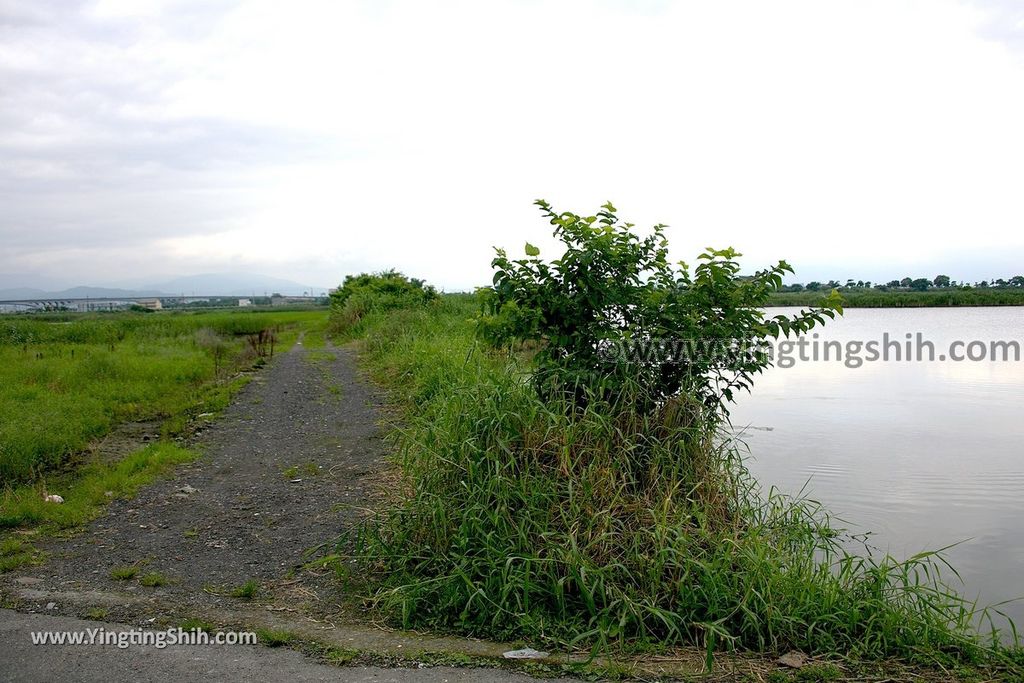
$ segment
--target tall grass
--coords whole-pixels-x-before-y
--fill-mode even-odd
[[[776,652],[795,647],[807,652],[921,659],[981,660],[1005,655],[999,644],[982,639],[973,628],[978,611],[944,584],[941,556],[925,553],[906,560],[852,552],[825,510],[810,502],[760,490],[743,467],[736,446],[697,420],[684,399],[673,401],[651,416],[629,410],[628,399],[615,406],[593,400],[583,408],[539,400],[527,381],[528,368],[520,358],[487,352],[474,342],[471,300],[448,297],[430,308],[367,315],[347,334],[362,338],[364,360],[405,408],[402,426],[393,433],[404,486],[390,506],[347,538],[344,547],[361,565],[360,575],[382,577],[372,588],[376,604],[402,625],[455,629],[472,635],[598,647],[639,647],[699,644],[711,652],[730,647]]]

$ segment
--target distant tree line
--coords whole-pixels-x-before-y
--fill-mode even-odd
[[[940,274],[931,279],[905,277],[900,280],[893,280],[883,283],[874,283],[870,281],[848,279],[843,283],[835,279],[825,282],[812,281],[807,283],[793,283],[780,288],[781,292],[828,291],[835,289],[841,291],[873,290],[880,291],[927,291],[932,289],[947,290],[997,289],[1024,289],[1024,275],[1019,275],[1006,279],[1002,278],[972,282],[952,280],[949,276]]]

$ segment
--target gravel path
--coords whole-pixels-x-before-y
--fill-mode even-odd
[[[41,590],[122,592],[186,606],[195,603],[231,604],[230,590],[252,579],[260,582],[262,595],[279,593],[282,585],[303,584],[305,599],[316,601],[317,591],[337,589],[334,582],[293,571],[308,562],[310,549],[326,546],[357,519],[383,462],[378,394],[357,376],[352,350],[341,348],[307,350],[301,343],[276,358],[241,391],[230,407],[194,440],[203,457],[140,492],[132,501],[116,501],[80,535],[38,544],[48,554],[46,563],[0,579]],[[118,582],[110,576],[113,568],[137,564],[140,576],[155,571],[170,579],[167,585],[145,588],[136,578]]]

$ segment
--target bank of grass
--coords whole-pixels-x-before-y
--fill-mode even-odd
[[[100,508],[115,498],[130,498],[143,486],[178,465],[191,461],[197,456],[197,452],[166,442],[149,445],[115,462],[89,462],[74,470],[54,475],[47,479],[45,487],[41,484],[30,484],[14,487],[6,487],[0,494],[0,529],[44,525],[52,530],[57,530],[77,527],[93,518]],[[46,502],[42,496],[48,491],[59,491],[64,502],[60,504]]]
[[[525,380],[529,368],[522,356],[491,353],[477,345],[471,320],[476,307],[469,297],[449,297],[423,308],[368,315],[341,334],[361,340],[363,360],[404,409],[403,426],[393,433],[403,485],[383,512],[344,540],[343,551],[357,561],[357,575],[382,577],[369,587],[376,606],[404,627],[428,627],[533,644],[633,651],[696,645],[705,649],[710,663],[716,651],[733,649],[775,654],[793,648],[815,655],[839,655],[865,659],[899,658],[926,665],[989,667],[991,671],[1016,670],[1021,654],[977,633],[973,625],[985,615],[941,582],[950,571],[936,554],[923,553],[907,560],[848,551],[848,541],[817,504],[760,490],[743,468],[734,445],[692,423],[684,401],[672,402],[654,416],[640,417],[627,406],[593,402],[583,409],[541,401]]]
[[[1014,288],[975,288],[967,290],[946,288],[923,291],[883,291],[871,289],[850,289],[842,288],[843,306],[847,308],[894,308],[986,306],[1024,306],[1024,289]],[[770,306],[814,306],[820,303],[823,292],[803,291],[799,292],[774,292],[770,298]]]
[[[305,329],[322,329],[326,318],[323,311],[285,312],[124,313],[89,315],[8,316],[0,321],[0,528],[41,525],[58,530],[87,522],[110,497],[127,496],[174,464],[191,459],[195,454],[169,443],[200,415],[212,415],[222,410],[249,378],[243,371],[262,366],[271,350],[285,351]],[[156,425],[163,442],[140,448],[121,460],[88,448],[121,424],[140,421]],[[42,498],[47,492],[62,495],[64,504],[47,503]]]

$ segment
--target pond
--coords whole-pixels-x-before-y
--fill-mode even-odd
[[[987,604],[1024,597],[1024,360],[1014,360],[1013,345],[990,347],[993,340],[1024,346],[1024,307],[993,307],[979,308],[847,309],[844,316],[821,329],[816,340],[809,336],[803,360],[790,348],[791,368],[773,367],[757,379],[752,394],[740,397],[731,418],[749,448],[748,465],[763,487],[774,486],[790,494],[801,492],[825,505],[853,531],[872,531],[871,545],[900,557],[957,544],[943,554],[963,577],[962,585],[951,573],[947,576],[963,595]],[[856,343],[883,340],[889,334],[888,361],[823,360],[825,342],[831,342],[830,359],[849,349],[861,360],[870,355]],[[1024,626],[1024,600],[1001,607],[1020,626]],[[914,356],[919,348],[924,360],[906,360],[908,337]],[[771,315],[797,309],[770,309]],[[896,361],[895,344],[902,345]],[[810,360],[817,347],[819,360]]]

